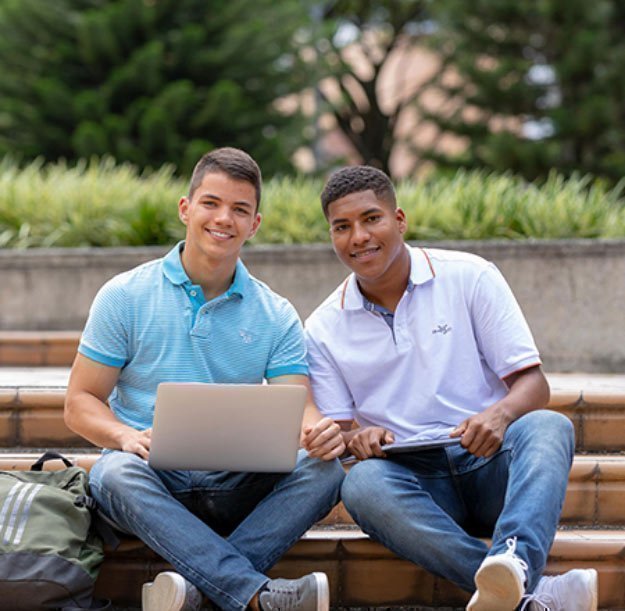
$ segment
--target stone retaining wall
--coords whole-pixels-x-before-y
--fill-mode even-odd
[[[625,240],[574,240],[570,241],[525,241],[443,242],[424,244],[432,247],[465,250],[478,254],[496,263],[512,287],[530,323],[548,371],[625,372]],[[98,288],[114,274],[161,255],[169,249],[160,247],[134,248],[37,249],[24,251],[0,250],[0,328],[4,330],[70,330],[82,328],[91,302]],[[327,244],[300,246],[256,246],[245,248],[243,257],[251,272],[292,301],[303,318],[348,274]]]

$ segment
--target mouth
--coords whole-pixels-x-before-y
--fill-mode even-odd
[[[350,253],[350,258],[355,259],[359,261],[366,261],[374,257],[379,253],[381,249],[378,245],[374,247],[370,247]]]
[[[222,241],[228,240],[233,238],[234,236],[228,233],[222,231],[211,229],[206,229],[205,231],[210,235],[217,240]]]

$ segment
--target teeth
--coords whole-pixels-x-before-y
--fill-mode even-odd
[[[231,237],[230,234],[225,233],[213,230],[209,230],[209,233],[218,237],[227,238],[227,237]]]
[[[364,251],[360,251],[352,254],[352,257],[359,258],[370,254],[377,251],[378,249],[377,247],[375,248],[368,249]]]

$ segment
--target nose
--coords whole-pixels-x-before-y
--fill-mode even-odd
[[[223,225],[230,225],[232,221],[231,210],[226,206],[219,206],[215,212],[214,219],[216,223]]]
[[[367,243],[370,239],[370,233],[364,225],[360,223],[355,223],[353,227],[351,239],[352,239],[352,243],[356,246],[361,245]]]

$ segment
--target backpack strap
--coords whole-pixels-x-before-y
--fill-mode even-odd
[[[62,460],[66,467],[70,467],[74,466],[71,461],[58,452],[52,451],[46,451],[31,467],[30,471],[42,471],[43,466],[45,462],[52,460]]]

